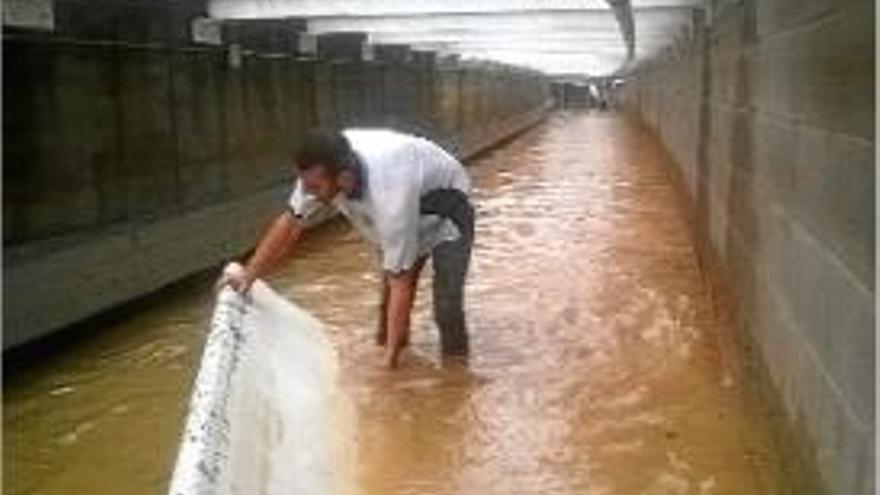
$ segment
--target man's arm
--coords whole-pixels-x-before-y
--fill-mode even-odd
[[[303,229],[300,223],[289,210],[285,210],[275,218],[260,239],[254,252],[246,264],[243,272],[225,279],[221,279],[221,285],[228,284],[240,292],[247,292],[254,280],[270,272],[299,239]]]
[[[389,368],[396,368],[398,356],[403,344],[404,340],[408,338],[410,323],[410,317],[416,291],[418,270],[414,268],[397,274],[387,274],[388,286],[388,297],[386,310],[383,315],[387,332],[385,363]]]
[[[407,345],[409,338],[412,307],[416,296],[420,273],[427,259],[427,255],[418,259],[412,268],[396,273],[386,271],[383,277],[383,305],[380,311],[380,335],[384,335],[386,347],[385,364],[391,368],[396,367],[398,355],[401,349]]]
[[[254,252],[245,266],[245,270],[255,279],[268,273],[287,252],[299,238],[302,231],[300,223],[288,209],[277,216],[258,243]]]

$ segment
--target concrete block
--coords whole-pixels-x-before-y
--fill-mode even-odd
[[[812,126],[838,133],[873,140],[874,127],[873,114],[874,98],[873,7],[869,4],[823,17],[808,29],[802,29],[772,37],[760,46],[759,68],[754,81],[757,106],[790,118],[803,119]]]
[[[117,40],[121,38],[118,32],[120,19],[122,12],[120,2],[109,0],[90,2],[91,8],[87,7],[85,2],[81,0],[58,0],[54,2],[55,34],[60,37],[89,40]]]
[[[224,45],[222,20],[208,17],[197,17],[191,21],[190,29],[191,35],[191,40],[193,44],[200,45],[220,46]]]
[[[804,236],[800,227],[778,207],[772,205],[766,216],[767,220],[763,228],[766,243],[763,249],[767,273],[781,293],[779,297],[790,311],[798,327],[797,339],[810,345],[820,357],[826,359],[831,358],[827,354],[835,332],[826,307],[827,297],[822,281],[827,275],[827,266],[814,250],[812,240]]]
[[[189,45],[191,38],[191,26],[193,19],[207,15],[207,0],[188,0],[184,1],[162,0],[56,0],[54,4],[55,34],[60,37],[84,40],[104,40],[138,44],[155,44],[177,46]]]
[[[418,103],[418,75],[416,70],[408,65],[388,64],[383,71],[383,82],[384,106],[386,114],[386,125],[399,129],[409,129],[413,127],[417,119]]]
[[[855,413],[860,421],[873,424],[875,414],[874,385],[875,349],[873,345],[875,338],[875,297],[873,292],[866,290],[835,261],[833,255],[819,252],[826,256],[822,261],[823,279],[822,294],[826,296],[825,300],[817,303],[825,305],[829,327],[828,347],[823,350],[822,354],[829,373],[843,392],[849,408]]]
[[[3,45],[4,61],[4,107],[3,111],[4,151],[4,242],[19,242],[68,232],[97,224],[100,220],[99,190],[94,186],[102,164],[116,157],[117,131],[114,126],[116,111],[112,88],[112,69],[103,58],[111,53],[48,43],[5,40]]]
[[[459,67],[461,59],[459,54],[444,54],[440,55],[438,54],[436,62],[436,67],[444,69],[455,69]]]
[[[792,158],[796,161],[795,178],[795,192],[793,208],[800,221],[818,238],[833,249],[841,260],[866,287],[873,288],[874,280],[874,212],[872,206],[875,200],[873,147],[871,143],[830,133],[825,130],[803,126],[798,128],[798,145]]]
[[[411,58],[411,53],[410,46],[405,44],[378,43],[373,45],[374,56],[376,61],[403,64],[410,62]]]
[[[764,114],[756,114],[753,119],[753,165],[755,181],[765,189],[786,209],[791,208],[794,202],[796,187],[796,180],[797,160],[792,151],[798,148],[798,134],[797,127],[784,119],[780,119]]]
[[[856,488],[854,492],[860,495],[871,495],[876,493],[876,478],[875,474],[876,464],[876,442],[872,432],[861,435],[861,451],[856,452],[857,457],[855,460],[858,464],[854,475],[856,480]]]
[[[813,22],[839,9],[848,7],[847,3],[839,0],[817,0],[807,3],[796,0],[776,0],[772,1],[754,1],[756,12],[758,36],[762,38],[766,38],[780,32],[788,31]]]
[[[285,107],[287,88],[284,81],[284,74],[291,63],[291,59],[253,55],[245,57],[245,69],[243,78],[249,153],[248,166],[239,172],[237,176],[250,185],[248,192],[268,187],[289,176],[290,159],[289,150],[289,129],[285,127],[287,121],[282,112]]]
[[[252,161],[252,157],[255,153],[250,141],[252,129],[249,120],[249,110],[246,96],[244,68],[234,69],[227,66],[220,73],[220,80],[223,110],[221,123],[223,146],[227,173],[224,186],[227,193],[231,199],[241,195],[252,189],[252,183],[249,175],[244,173],[248,170]]]
[[[3,25],[5,29],[12,28],[13,30],[20,29],[29,32],[37,31],[50,32],[54,29],[54,12],[52,0],[8,0],[2,4],[3,18]]]
[[[759,208],[764,213],[761,217],[758,269],[772,291],[770,295],[758,293],[755,298],[764,312],[786,315],[791,327],[791,341],[784,348],[790,348],[783,357],[767,356],[770,368],[794,362],[795,345],[808,347],[815,372],[800,387],[801,392],[819,379],[831,381],[843,407],[857,414],[858,421],[872,421],[874,413],[873,373],[874,365],[873,297],[859,286],[820,244],[776,207],[770,205]],[[806,417],[809,424],[815,412],[794,400],[791,411]],[[748,311],[758,311],[755,306]]]
[[[858,457],[864,454],[859,453],[859,436],[864,440],[869,434],[869,430],[854,423],[849,419],[845,405],[832,393],[824,404],[819,417],[818,450],[817,454],[818,466],[824,480],[828,483],[831,493],[857,493],[856,486],[864,482],[855,478],[861,461]]]
[[[384,65],[380,63],[372,62],[361,63],[363,89],[363,103],[364,114],[361,120],[361,125],[368,127],[378,127],[383,124],[385,117],[384,102],[388,95],[384,93],[385,88],[384,83]]]
[[[333,60],[370,60],[373,58],[371,49],[368,43],[368,37],[367,33],[361,32],[332,32],[318,35],[317,39],[318,57]]]
[[[172,113],[173,103],[169,86],[171,79],[170,51],[159,48],[126,48],[119,55],[119,85],[117,89],[119,98],[120,154],[118,163],[112,166],[112,170],[101,174],[103,207],[115,217],[121,213],[126,217],[163,215],[175,210],[179,201],[176,126]]]
[[[700,218],[707,218],[707,222],[709,241],[721,259],[725,259],[729,256],[728,245],[731,232],[733,228],[730,224],[729,212],[727,206],[727,199],[722,192],[715,188],[710,188],[707,193],[709,199],[701,202],[702,206],[705,210],[699,212]]]
[[[232,19],[222,20],[223,39],[225,43],[238,44],[245,50],[266,54],[300,54],[300,35],[306,31],[307,25],[304,19],[289,17],[285,18],[266,18]]]
[[[421,63],[414,63],[415,86],[414,87],[416,100],[415,115],[414,123],[418,126],[413,130],[418,134],[430,136],[436,134],[436,128],[435,123],[437,122],[436,109],[436,85],[435,70],[432,65],[428,65],[428,61],[422,60]]]
[[[460,113],[461,103],[461,72],[455,69],[443,69],[437,75],[436,95],[438,122],[438,126],[442,135],[446,137],[453,137],[457,133],[461,126],[461,117]]]
[[[303,32],[296,33],[295,52],[296,55],[307,58],[313,58],[318,55],[317,40],[317,36]]]
[[[368,68],[365,63],[357,61],[341,61],[332,63],[330,67],[331,73],[330,83],[334,100],[333,106],[336,110],[338,121],[345,126],[353,126],[362,125],[367,119],[370,105],[369,96],[369,88],[367,80],[367,72]]]
[[[283,132],[277,128],[283,120],[280,116],[283,100],[273,63],[273,59],[250,54],[243,57],[241,70],[227,71],[225,94],[227,100],[226,109],[226,126],[228,190],[233,197],[249,194],[277,178],[276,170],[280,169],[285,151],[284,143],[279,140],[278,133]]]
[[[178,163],[180,206],[185,209],[203,205],[220,200],[224,196],[227,177],[222,129],[223,115],[223,103],[221,91],[225,57],[223,50],[184,50],[173,55],[172,64],[172,79],[173,117],[176,123],[176,151]]]
[[[432,69],[436,66],[437,58],[437,53],[433,51],[423,50],[412,50],[410,60],[413,64],[420,68],[427,69]]]
[[[314,104],[310,82],[310,71],[313,61],[294,60],[285,63],[282,85],[285,89],[284,107],[281,112],[286,121],[282,138],[285,146],[285,154],[291,158],[299,146],[303,137],[311,126]]]
[[[315,108],[315,124],[322,127],[329,128],[338,127],[340,123],[337,117],[337,111],[335,106],[334,89],[332,85],[332,78],[331,65],[323,60],[314,64],[310,68],[310,85],[312,89]]]
[[[478,69],[464,69],[461,74],[462,80],[461,86],[462,110],[462,120],[464,129],[481,128],[484,126],[483,110],[485,106],[486,93],[483,88],[483,83],[480,73]]]

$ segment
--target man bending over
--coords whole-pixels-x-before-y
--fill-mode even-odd
[[[385,345],[384,364],[390,368],[396,368],[401,349],[408,344],[411,314],[420,272],[427,258],[431,255],[434,270],[433,291],[435,320],[440,332],[442,352],[446,355],[467,354],[468,339],[463,308],[465,279],[468,268],[474,232],[474,212],[468,197],[470,181],[462,165],[440,147],[426,139],[386,129],[349,129],[310,133],[296,157],[297,179],[286,209],[277,216],[260,240],[242,272],[224,275],[219,284],[228,284],[240,292],[246,292],[254,280],[267,274],[301,237],[305,228],[324,207],[334,207],[346,217],[363,237],[378,247],[383,275],[377,343]]]

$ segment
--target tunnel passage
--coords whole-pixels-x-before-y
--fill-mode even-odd
[[[818,493],[810,471],[801,471],[773,432],[778,415],[750,384],[739,348],[732,343],[733,321],[715,308],[692,243],[686,206],[670,180],[668,159],[655,138],[618,114],[556,113],[547,122],[472,164],[477,220],[474,251],[466,297],[471,337],[471,358],[467,365],[442,365],[431,308],[430,270],[421,278],[410,350],[404,354],[399,372],[390,375],[376,366],[379,349],[373,345],[379,280],[372,250],[342,222],[331,222],[313,233],[296,256],[267,282],[325,322],[340,354],[342,386],[357,408],[357,483],[362,493],[747,493]],[[210,290],[200,285],[109,328],[96,329],[94,338],[5,381],[4,414],[6,487],[10,494],[92,492],[156,493],[165,485],[175,455],[191,379],[201,348]],[[133,454],[120,457],[113,446],[121,440]]]
[[[421,15],[405,2],[392,2],[398,18],[327,15],[311,24],[300,19],[231,19],[227,29],[201,17],[196,41],[180,22],[208,13],[205,3],[192,11],[167,9],[170,3],[104,2],[108,17],[76,16],[82,1],[32,2],[40,8],[58,4],[54,17],[39,12],[37,25],[4,29],[4,183],[4,290],[9,294],[4,315],[4,346],[22,343],[158,288],[247,248],[258,227],[256,219],[273,210],[285,191],[287,136],[316,123],[389,125],[429,135],[464,156],[488,147],[534,124],[548,112],[550,80],[543,74],[514,67],[542,33],[581,37],[540,41],[551,50],[596,42],[607,45],[574,63],[570,52],[538,57],[562,77],[583,80],[583,72],[611,70],[615,80],[626,80],[619,102],[658,135],[673,158],[691,201],[700,266],[726,282],[744,343],[756,347],[745,363],[766,375],[787,414],[787,422],[807,436],[801,452],[818,466],[831,493],[871,493],[874,482],[874,174],[874,6],[867,2],[643,1],[585,3],[553,2],[562,12],[548,13],[521,2],[504,2],[504,13],[493,12],[499,2],[460,2],[468,12],[442,13],[436,25],[467,27],[456,35],[395,28]],[[502,50],[486,36],[486,12],[502,15],[517,26],[517,50]],[[187,347],[153,344],[142,361],[173,359]],[[58,445],[73,445],[97,427],[85,420],[59,438]],[[490,58],[479,62],[439,52],[451,46]],[[333,32],[354,24],[371,33],[342,37]],[[53,396],[64,397],[76,389],[63,384],[49,387]],[[534,228],[523,223],[510,238],[529,238]],[[310,3],[337,10],[344,0]],[[100,403],[125,416],[128,405]],[[682,485],[673,475],[657,491]],[[561,310],[563,322],[578,312]],[[242,3],[217,1],[219,8]],[[602,153],[599,145],[582,154]],[[89,409],[82,418],[102,415]],[[565,19],[577,20],[564,31]]]

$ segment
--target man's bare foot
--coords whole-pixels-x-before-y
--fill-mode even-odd
[[[383,360],[383,364],[387,369],[392,370],[396,369],[398,365],[400,349],[394,350],[387,350],[384,355]]]
[[[387,332],[382,329],[376,332],[376,344],[380,346],[384,346],[387,342]],[[409,344],[409,334],[405,334],[405,335],[401,337],[400,342],[400,347],[407,347]]]

